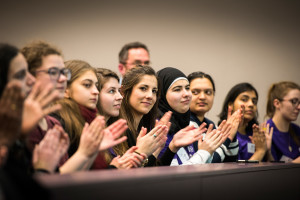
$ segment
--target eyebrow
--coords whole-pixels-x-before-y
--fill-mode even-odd
[[[91,79],[85,79],[80,82],[88,81],[93,83],[94,81]],[[95,83],[98,83],[98,81],[95,81]]]
[[[251,96],[246,95],[242,95],[242,97],[251,98],[249,97]],[[253,98],[250,99],[259,99],[257,97],[253,97]]]
[[[149,85],[142,83],[138,86],[141,87],[142,86],[149,87]],[[157,87],[153,87],[153,89],[157,89]]]
[[[180,88],[190,86],[190,84],[186,84],[188,85],[178,85],[173,87],[172,89],[177,88],[177,87]]]

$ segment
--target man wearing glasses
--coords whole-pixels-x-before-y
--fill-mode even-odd
[[[124,45],[119,53],[119,64],[118,68],[121,75],[122,75],[123,77],[127,70],[128,70],[139,65],[150,65],[149,51],[146,45],[142,43],[138,42],[133,42]]]

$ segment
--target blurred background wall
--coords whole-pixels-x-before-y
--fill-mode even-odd
[[[249,82],[255,86],[259,93],[259,120],[263,121],[265,115],[266,99],[268,89],[272,83],[285,80],[293,81],[300,84],[300,11],[300,2],[295,0],[243,0],[210,0],[205,1],[197,0],[103,0],[96,1],[78,0],[69,1],[63,0],[42,1],[30,0],[24,1],[2,0],[0,8],[0,41],[11,43],[20,47],[35,39],[42,39],[54,44],[63,51],[65,59],[82,59],[97,67],[105,67],[117,71],[119,51],[124,44],[129,42],[138,41],[145,43],[150,49],[152,65],[156,70],[169,66],[175,67],[183,71],[187,75],[194,71],[203,71],[211,75],[215,81],[216,87],[216,94],[213,108],[206,116],[216,122],[225,96],[231,87],[240,82]],[[296,123],[300,125],[299,117]]]

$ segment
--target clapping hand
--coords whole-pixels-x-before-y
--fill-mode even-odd
[[[33,153],[33,165],[35,169],[42,169],[46,170],[50,172],[54,172],[60,160],[66,153],[69,146],[70,141],[68,136],[60,126],[56,125],[55,124],[54,128],[48,130],[45,136],[38,145],[35,146]]]
[[[104,130],[103,140],[102,141],[99,148],[99,151],[103,151],[114,146],[123,142],[126,141],[127,137],[125,136],[120,137],[123,133],[128,127],[126,123],[126,120],[122,119],[119,119],[119,120],[115,122]]]
[[[1,120],[0,127],[0,166],[5,162],[7,155],[9,147],[16,141],[20,134],[22,119],[24,96],[21,90],[21,83],[17,81],[13,81],[8,83],[5,88],[2,94],[0,101],[0,122]]]
[[[42,89],[42,86],[40,82],[36,82],[28,96],[25,100],[24,105],[23,119],[22,126],[22,131],[23,135],[29,133],[38,123],[44,116],[61,109],[61,105],[57,104],[53,105],[49,105],[59,98],[59,92],[53,89],[54,87],[52,83],[50,83],[44,87]]]
[[[182,147],[189,145],[196,141],[198,141],[201,137],[202,139],[202,133],[204,133],[207,129],[206,127],[205,129],[206,123],[202,123],[199,127],[195,129],[194,126],[191,125],[186,127],[187,128],[182,129],[175,134],[172,140],[169,145],[170,150],[175,153]]]
[[[137,138],[137,142],[136,146],[138,147],[138,151],[141,153],[143,153],[148,156],[147,157],[154,153],[155,152],[164,145],[167,139],[167,137],[168,129],[166,125],[158,125],[147,134],[147,129],[143,127],[142,128]]]

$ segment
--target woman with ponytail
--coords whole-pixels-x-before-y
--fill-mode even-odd
[[[267,115],[270,119],[266,122],[271,125],[269,126],[274,128],[272,143],[272,153],[274,160],[278,161],[282,161],[289,162],[296,159],[300,161],[299,159],[300,155],[300,127],[292,122],[296,120],[299,114],[300,110],[300,86],[295,83],[286,81],[273,84],[269,90],[268,94],[267,109]]]

